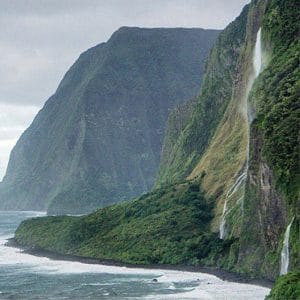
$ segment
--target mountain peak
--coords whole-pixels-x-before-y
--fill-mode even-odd
[[[0,188],[1,208],[33,209],[43,210],[49,208],[49,213],[81,213],[90,211],[96,208],[133,197],[149,190],[153,185],[159,162],[165,127],[169,112],[172,108],[196,95],[199,90],[206,59],[219,31],[205,32],[201,29],[148,29],[133,27],[120,27],[106,43],[102,43],[85,51],[65,75],[56,92],[46,103],[31,125],[21,137],[12,153],[6,175]]]

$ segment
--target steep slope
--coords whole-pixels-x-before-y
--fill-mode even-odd
[[[158,181],[160,188],[136,200],[113,206],[86,217],[72,219],[75,225],[65,232],[66,225],[71,218],[36,219],[23,222],[15,234],[19,244],[68,253],[102,258],[111,258],[123,261],[153,263],[180,263],[216,266],[253,277],[274,279],[288,271],[295,272],[285,278],[295,278],[300,267],[300,259],[299,138],[300,113],[299,104],[300,73],[299,52],[300,23],[298,16],[300,2],[292,0],[253,0],[242,13],[219,37],[211,54],[200,95],[190,110],[188,105],[182,108],[182,114],[178,115],[178,109],[170,116],[163,154],[163,160]],[[79,244],[64,244],[62,248],[55,248],[78,232],[82,232]],[[99,235],[86,236],[85,227],[90,232],[96,227]],[[240,46],[232,53],[227,44]],[[54,233],[49,237],[43,233],[49,229]],[[226,68],[226,62],[230,62],[235,69]],[[284,277],[282,285],[288,284]],[[224,51],[219,45],[223,41]],[[142,256],[136,254],[141,249]],[[99,238],[103,243],[97,245]]]
[[[245,38],[238,60],[235,75],[235,80],[232,85],[232,96],[225,112],[204,154],[200,159],[189,176],[189,178],[195,178],[204,173],[203,187],[209,195],[214,195],[216,198],[215,217],[212,223],[212,231],[220,231],[220,237],[224,238],[229,235],[239,236],[240,232],[244,199],[245,185],[248,169],[249,137],[251,118],[253,118],[252,108],[248,102],[249,93],[253,85],[255,79],[263,68],[261,54],[257,55],[256,50],[261,53],[259,30],[263,14],[265,10],[266,1],[257,1],[252,3],[249,7],[247,18]],[[258,59],[257,66],[255,64],[255,59]]]
[[[184,150],[192,143],[192,150],[197,152],[197,146],[193,142],[203,138],[202,130],[207,127],[199,122],[194,132],[200,136],[190,139],[190,126],[196,126],[195,119],[205,120],[197,111],[191,116],[187,126],[171,148],[175,152],[173,166],[187,164],[194,166],[188,178],[196,180],[200,177],[207,196],[215,198],[214,218],[211,223],[211,230],[219,233],[222,239],[239,238],[237,242],[232,245],[231,258],[235,257],[235,270],[256,276],[276,277],[283,264],[289,261],[285,269],[296,269],[300,267],[299,258],[299,205],[299,126],[300,122],[299,101],[299,22],[298,18],[299,4],[294,1],[253,1],[248,8],[245,38],[238,58],[234,81],[229,86],[232,96],[224,114],[203,154],[197,163],[191,163],[191,156],[182,162],[182,154],[191,153]],[[171,180],[185,177],[185,173],[179,174],[175,167],[162,164],[165,174]],[[283,244],[283,237],[289,227],[291,231],[289,243]],[[197,103],[198,108],[202,108],[205,103],[202,92]],[[206,88],[205,80],[201,90]],[[226,267],[233,267],[231,261]],[[219,62],[213,60],[213,65]]]
[[[236,75],[239,60],[245,39],[247,18],[249,7],[246,6],[240,16],[223,31],[218,38],[210,56],[203,81],[200,96],[197,98],[195,108],[185,128],[174,142],[173,147],[169,147],[172,151],[172,155],[169,160],[163,160],[160,167],[159,175],[157,179],[157,186],[166,184],[182,180],[188,176],[199,159],[205,150],[209,141],[212,137],[232,97],[234,82],[238,79]]]
[[[84,52],[66,74],[54,95],[48,100],[31,125],[22,136],[12,151],[6,175],[0,186],[0,209],[17,209],[44,210],[48,208],[48,213],[79,213],[88,212],[98,207],[117,202],[140,194],[147,191],[152,187],[158,167],[165,126],[169,110],[184,101],[196,95],[199,89],[206,58],[218,34],[217,30],[189,29],[145,29],[124,27],[115,32],[107,43],[101,44]]]
[[[268,1],[267,10],[262,23],[262,46],[270,52],[268,64],[255,83],[249,99],[254,108],[255,116],[250,128],[250,145],[249,172],[246,185],[246,191],[244,208],[245,210],[241,232],[241,243],[238,263],[248,272],[261,273],[271,276],[277,275],[279,271],[284,274],[289,270],[300,270],[300,171],[299,146],[300,118],[300,23],[299,19],[300,3],[292,0],[284,1]],[[286,228],[290,228],[289,236]]]
[[[164,177],[167,169],[163,167],[172,164],[173,159],[176,154],[176,149],[174,146],[181,135],[182,132],[188,124],[190,120],[190,118],[194,111],[196,106],[197,98],[194,98],[178,106],[172,110],[168,118],[163,145],[160,162],[160,169],[157,177],[160,178]]]

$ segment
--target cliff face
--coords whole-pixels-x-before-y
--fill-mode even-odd
[[[263,46],[269,53],[268,64],[255,83],[249,99],[254,108],[255,116],[250,131],[250,152],[248,177],[246,186],[245,205],[245,211],[241,235],[241,245],[239,259],[239,264],[243,269],[255,274],[260,273],[270,277],[276,277],[283,265],[280,254],[284,245],[284,237],[287,227],[291,223],[291,230],[288,242],[289,256],[288,270],[299,270],[300,266],[300,206],[299,147],[300,111],[299,107],[300,77],[299,59],[300,55],[300,24],[297,14],[300,8],[300,4],[296,1],[269,1],[262,22],[262,36]]]
[[[155,184],[158,186],[164,182],[159,182],[163,178],[168,179],[168,168],[165,166],[169,166],[173,164],[174,158],[177,154],[178,148],[175,146],[183,131],[189,123],[192,115],[196,107],[197,100],[198,99],[194,98],[178,106],[172,110],[168,118],[163,145],[160,162],[160,169],[157,177],[160,180]],[[176,171],[181,172],[181,168]]]
[[[180,103],[196,95],[199,89],[206,58],[219,32],[214,30],[190,29],[145,29],[124,27],[114,33],[107,43],[101,44],[84,52],[66,74],[54,95],[48,100],[31,125],[21,137],[11,155],[6,175],[0,186],[0,209],[11,209],[48,210],[49,213],[82,213],[141,194],[151,189],[158,168],[166,121],[170,110]]]
[[[186,125],[176,140],[174,140],[173,150],[171,150],[172,156],[169,160],[163,160],[160,166],[160,170],[157,182],[158,186],[185,179],[191,172],[203,154],[209,142],[216,130],[232,97],[234,83],[237,79],[236,75],[238,66],[238,62],[242,51],[246,33],[246,26],[248,10],[248,6],[246,6],[240,16],[225,29],[220,35],[211,53],[206,69],[205,75],[203,81],[200,95],[196,100],[195,108]]]
[[[233,244],[227,261],[222,262],[223,267],[256,276],[275,278],[279,273],[281,262],[281,251],[283,247],[283,237],[287,227],[292,222],[289,248],[290,252],[290,269],[299,268],[299,186],[299,66],[299,22],[295,12],[299,10],[299,4],[294,1],[275,1],[252,1],[239,18],[221,33],[220,38],[228,37],[227,44],[239,43],[239,47],[234,61],[235,68],[231,70],[232,81],[227,81],[226,75],[219,83],[217,79],[222,73],[220,58],[230,59],[232,53],[222,56],[224,48],[220,49],[218,40],[209,61],[209,66],[202,86],[201,93],[196,102],[194,111],[184,128],[171,146],[172,159],[162,162],[158,185],[167,181],[174,182],[185,178],[198,181],[201,179],[201,185],[210,199],[214,199],[214,217],[211,223],[211,230],[218,233],[222,239],[238,239]],[[201,115],[201,111],[207,102],[211,103],[211,107],[221,99],[220,92],[225,90],[228,97],[224,99],[224,114],[220,113],[220,105],[212,110],[205,110],[210,117]],[[210,90],[211,99],[205,92],[210,89],[207,76],[211,76],[218,85],[215,91]],[[229,35],[230,30],[237,24],[243,34],[241,39]],[[219,122],[212,127],[209,119],[212,115]],[[169,127],[165,138],[168,142],[168,133],[173,131]],[[219,54],[217,58],[212,55],[216,50]]]
[[[63,252],[116,259],[133,263],[141,259],[145,263],[179,263],[214,266],[255,277],[277,278],[281,270],[297,271],[300,267],[299,131],[300,117],[299,101],[300,89],[300,42],[299,1],[289,0],[257,0],[250,3],[236,20],[220,35],[210,56],[200,95],[194,102],[175,110],[170,116],[163,149],[161,167],[157,183],[160,188],[135,200],[100,210],[84,218],[42,219],[25,221],[19,228],[16,234],[17,242],[26,245],[32,245],[56,251],[59,243],[68,240],[70,244],[64,246]],[[53,234],[45,239],[39,230],[39,226],[45,230],[51,229]],[[76,238],[71,238],[78,233],[82,239],[77,242]],[[53,225],[57,220],[61,222],[56,229]],[[67,225],[68,231],[57,232]]]

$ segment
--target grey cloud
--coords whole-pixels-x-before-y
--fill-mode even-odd
[[[22,133],[29,125],[31,121],[38,111],[39,108],[35,106],[27,106],[15,105],[1,104],[0,102],[0,181],[5,172],[9,156],[11,150]]]
[[[247,0],[233,0],[229,1],[219,0],[212,1],[204,0],[156,0],[152,1],[140,0],[125,1],[119,0],[104,1],[92,0],[1,0],[0,5],[0,103],[18,103],[24,105],[41,105],[55,90],[64,73],[79,55],[84,50],[108,39],[115,30],[122,26],[159,27],[189,27],[222,28],[237,15]]]

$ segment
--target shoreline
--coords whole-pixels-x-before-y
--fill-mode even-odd
[[[122,267],[133,269],[165,270],[198,273],[196,272],[204,273],[215,276],[224,281],[226,281],[244,284],[248,284],[255,285],[267,288],[272,288],[274,282],[270,280],[266,279],[256,279],[228,271],[213,267],[180,265],[152,264],[146,264],[148,265],[140,264],[135,264],[123,263],[119,261],[112,260],[106,259],[100,259],[88,257],[74,255],[68,254],[63,254],[52,251],[39,248],[32,248],[23,246],[18,243],[14,238],[9,238],[4,246],[15,248],[22,250],[22,252],[39,257],[45,257],[54,260],[76,262],[87,264],[93,264],[109,266]]]

